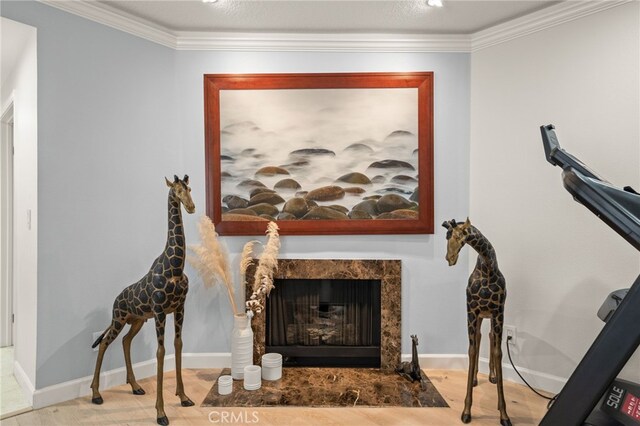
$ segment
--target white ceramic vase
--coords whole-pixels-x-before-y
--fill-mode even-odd
[[[248,313],[238,314],[234,315],[234,326],[231,339],[231,357],[232,359],[231,374],[234,380],[242,380],[244,377],[244,367],[248,366],[253,364],[253,332],[251,326],[251,318],[253,313],[250,310]]]

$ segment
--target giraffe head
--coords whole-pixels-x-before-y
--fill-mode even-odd
[[[174,195],[184,207],[187,212],[191,214],[195,212],[195,206],[192,200],[191,195],[191,189],[188,185],[189,181],[188,175],[185,175],[181,181],[176,174],[174,176],[174,181],[172,182],[165,178],[166,184],[172,191]]]
[[[451,267],[456,264],[460,250],[465,244],[467,236],[468,237],[471,225],[469,218],[464,223],[458,222],[454,219],[450,221],[446,221],[441,225],[448,230],[446,235],[447,241],[447,252],[446,259]]]
[[[414,346],[418,346],[418,339],[417,335],[411,335],[412,343],[416,345]]]

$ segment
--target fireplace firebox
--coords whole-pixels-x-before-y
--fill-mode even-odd
[[[262,354],[266,352],[278,352],[289,358],[289,365],[343,366],[378,366],[383,371],[394,371],[400,362],[401,354],[401,264],[400,260],[316,259],[279,259],[274,278],[275,287],[268,298],[264,311],[255,315],[252,321],[254,336],[254,364],[259,365]],[[272,304],[287,303],[292,306],[305,297],[310,300],[275,318]],[[255,278],[255,265],[248,267],[246,278],[246,294],[252,294]],[[293,292],[292,301],[285,303],[278,293],[286,296],[288,292]],[[299,293],[305,293],[315,285],[314,296],[294,296]],[[301,311],[307,309],[310,313],[296,317],[296,310]],[[368,302],[368,308],[357,308],[361,302]],[[277,328],[267,335],[268,326]],[[283,341],[292,341],[292,345],[282,345]],[[330,329],[329,324],[335,324],[333,334]],[[350,297],[345,293],[353,293]],[[299,355],[307,350],[307,354]]]
[[[266,318],[265,351],[283,354],[284,366],[362,367],[380,368],[380,296],[381,280],[363,279],[276,279],[275,287],[267,301]]]

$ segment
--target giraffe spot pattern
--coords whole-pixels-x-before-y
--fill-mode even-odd
[[[491,296],[492,294],[489,288],[481,288],[479,292],[479,296],[483,301],[487,301]]]
[[[152,295],[153,302],[157,304],[161,304],[165,302],[166,298],[167,298],[164,292],[165,291],[155,291]]]

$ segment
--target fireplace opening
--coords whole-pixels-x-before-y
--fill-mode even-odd
[[[381,281],[364,279],[276,279],[274,289],[267,300],[265,345],[266,352],[276,352],[283,355],[283,365],[288,366],[357,367],[380,368],[381,355],[380,349],[381,335]]]

